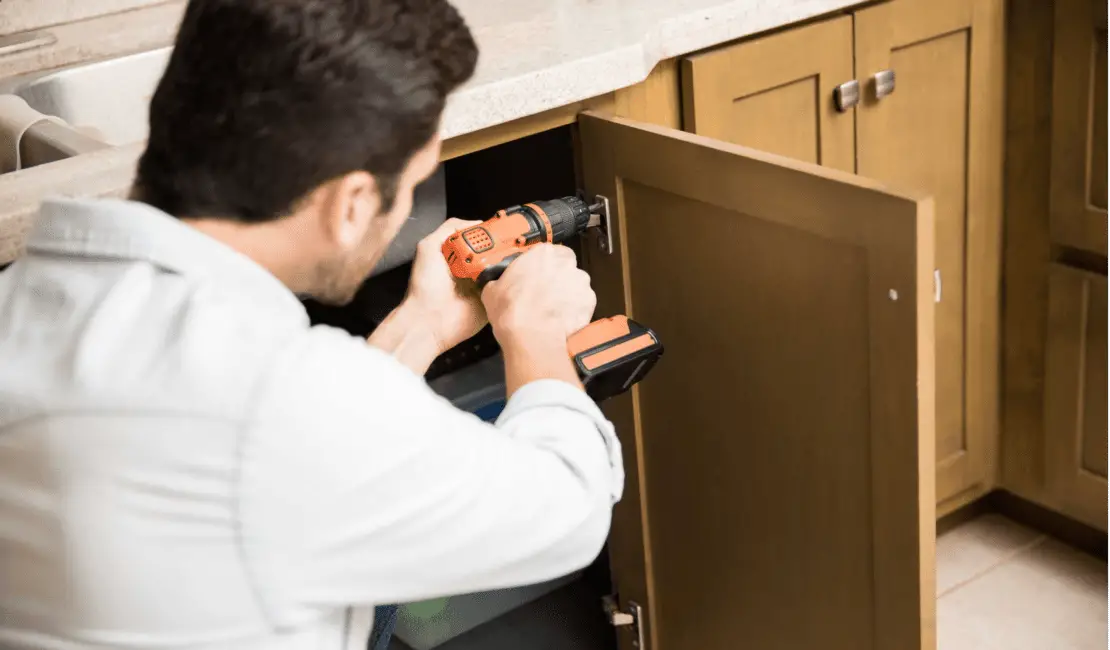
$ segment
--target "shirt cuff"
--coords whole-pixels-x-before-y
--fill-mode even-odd
[[[573,411],[590,419],[599,433],[606,448],[612,480],[610,490],[613,504],[617,503],[622,497],[624,482],[624,471],[621,445],[612,423],[607,420],[596,403],[581,389],[563,381],[552,379],[544,379],[529,383],[518,389],[507,402],[496,423],[498,427],[527,411],[534,409],[559,408]]]

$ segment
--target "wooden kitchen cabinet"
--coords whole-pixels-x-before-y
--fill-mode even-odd
[[[993,488],[998,428],[999,282],[1000,276],[1004,115],[1003,0],[895,0],[842,16],[685,58],[683,70],[685,127],[692,132],[847,171],[932,195],[936,200],[937,501],[946,512]],[[834,87],[854,78],[859,82],[861,104],[841,112],[834,101]],[[876,74],[893,72],[893,91],[878,98]]]
[[[1100,530],[1107,531],[1107,280],[1105,276],[1054,264],[1050,269],[1045,382],[1045,428],[1046,480],[1050,501],[1062,512]]]
[[[606,254],[594,240],[582,247],[603,314],[626,313],[656,329],[667,350],[647,380],[604,406],[622,439],[627,476],[624,499],[616,506],[610,540],[610,563],[621,608],[641,612],[642,633],[650,650],[735,647],[788,648],[907,650],[935,648],[933,216],[931,200],[891,190],[866,179],[672,129],[591,113],[579,118],[580,171],[585,191],[610,198],[614,253]],[[622,648],[633,648],[634,629],[624,628]]]
[[[1003,0],[896,0],[855,13],[856,73],[867,88],[857,114],[857,162],[860,175],[929,193],[936,200],[937,299],[936,312],[937,382],[937,501],[943,511],[986,493],[994,485],[999,416],[999,346],[1004,101]],[[892,70],[896,82],[892,94],[876,97],[874,74]]]
[[[1105,255],[1107,251],[1107,3],[1103,0],[1056,0],[1053,64],[1052,141],[1050,183],[1051,237],[1054,243]]]

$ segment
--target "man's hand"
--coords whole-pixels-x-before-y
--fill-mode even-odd
[[[442,353],[477,334],[488,322],[484,308],[473,282],[460,281],[453,277],[442,253],[442,246],[446,239],[457,231],[482,222],[450,218],[418,244],[406,300],[424,314]]]
[[[580,386],[576,371],[569,359],[566,342],[569,336],[589,324],[596,304],[596,296],[591,288],[589,274],[577,268],[575,252],[562,245],[539,244],[530,249],[511,263],[499,279],[487,285],[483,291],[482,298],[506,362],[506,382],[509,395],[525,384],[542,379],[556,379]]]
[[[441,252],[442,243],[457,230],[480,223],[452,218],[448,220],[418,244],[408,291],[404,300],[375,330],[368,339],[368,343],[389,353],[418,374],[423,375],[434,359],[442,353],[477,334],[487,322],[485,311],[473,284],[455,280]]]

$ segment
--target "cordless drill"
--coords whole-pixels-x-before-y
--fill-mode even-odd
[[[599,226],[606,206],[602,203],[591,205],[579,197],[565,197],[548,201],[538,201],[501,210],[483,223],[457,231],[444,242],[442,251],[454,277],[476,281],[480,290],[487,283],[497,280],[513,261],[530,247],[542,243],[561,243],[591,227]],[[622,393],[644,377],[663,353],[663,347],[654,331],[622,315],[594,321],[568,338],[568,352],[588,395],[598,402]]]

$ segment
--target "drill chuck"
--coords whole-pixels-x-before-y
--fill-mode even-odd
[[[541,201],[532,203],[546,214],[551,227],[552,243],[562,243],[579,233],[585,230],[589,221],[590,212],[589,205],[579,197],[569,196],[558,199]]]

